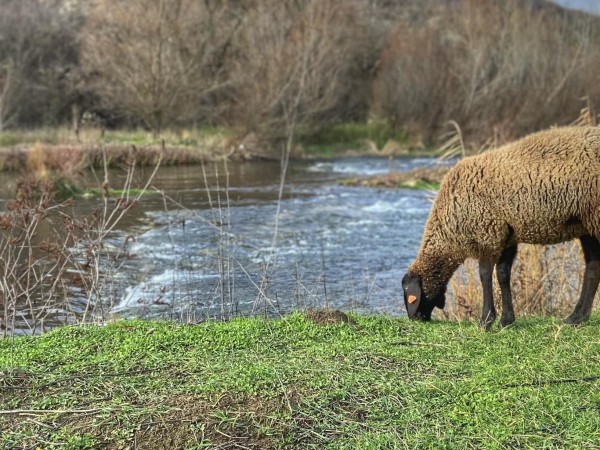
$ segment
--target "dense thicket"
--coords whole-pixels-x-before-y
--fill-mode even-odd
[[[600,42],[599,19],[585,14],[569,12],[539,0],[343,0],[0,0],[0,131],[10,127],[28,127],[75,123],[86,110],[102,114],[112,126],[144,126],[158,133],[165,127],[223,125],[256,132],[267,138],[279,138],[298,126],[309,132],[329,123],[378,119],[428,140],[437,137],[451,119],[457,122],[469,137],[479,140],[489,137],[512,138],[536,129],[572,121],[585,106],[593,110],[600,101]]]

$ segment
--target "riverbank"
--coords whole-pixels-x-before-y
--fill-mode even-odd
[[[32,170],[43,164],[50,170],[60,171],[65,165],[79,168],[102,167],[105,162],[112,166],[132,162],[132,152],[138,165],[154,165],[161,155],[163,165],[195,164],[223,160],[246,160],[279,159],[281,155],[281,144],[262,139],[254,133],[242,133],[235,130],[222,128],[200,129],[188,129],[163,132],[160,137],[153,136],[151,132],[142,130],[114,130],[84,129],[77,136],[72,130],[65,128],[47,128],[34,130],[18,130],[0,133],[0,171]],[[310,135],[298,133],[290,156],[297,159],[369,156],[390,156],[430,154],[432,149],[425,149],[422,144],[411,143],[406,133],[393,131],[386,125],[380,122],[366,124],[358,123],[346,123],[330,126]]]
[[[161,449],[184,448],[333,448],[337,449],[450,448],[594,448],[600,440],[598,416],[600,372],[599,314],[583,327],[567,327],[554,318],[521,318],[507,329],[484,333],[474,324],[436,321],[426,324],[384,317],[355,316],[332,324],[318,315],[293,314],[278,320],[240,319],[228,322],[185,325],[163,322],[118,322],[102,327],[63,327],[41,336],[0,340],[0,448],[34,448],[144,448]]]
[[[146,144],[142,145],[113,143],[106,144],[99,142],[94,143],[74,143],[56,144],[44,143],[22,144],[11,147],[0,147],[0,172],[5,171],[33,173],[48,172],[66,176],[70,176],[79,171],[90,168],[116,167],[122,165],[153,166],[160,162],[164,166],[195,164],[233,159],[243,159],[237,157],[234,150],[224,147],[225,143],[215,142],[197,148],[188,146],[168,144]]]

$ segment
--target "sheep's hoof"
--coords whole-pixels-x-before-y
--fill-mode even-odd
[[[503,316],[502,315],[500,323],[501,327],[506,327],[510,325],[515,322],[515,318],[514,313],[513,315],[509,315]]]
[[[585,321],[589,320],[589,316],[578,314],[573,313],[564,320],[564,323],[571,325],[578,325]]]

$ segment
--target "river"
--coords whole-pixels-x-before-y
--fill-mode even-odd
[[[348,187],[335,183],[339,178],[375,175],[435,164],[433,160],[422,158],[358,158],[324,161],[295,161],[290,164],[281,199],[278,203],[280,168],[279,162],[238,162],[160,168],[151,185],[157,192],[144,196],[139,204],[120,223],[109,243],[125,250],[126,258],[103,264],[106,282],[89,318],[99,321],[109,318],[164,318],[188,322],[255,314],[272,316],[310,307],[327,307],[350,311],[399,315],[404,313],[400,283],[403,273],[417,252],[425,220],[431,207],[432,193],[418,190]],[[45,327],[76,320],[85,307],[74,299],[68,308],[59,308],[46,318]],[[114,186],[123,180],[123,171],[111,171]],[[80,201],[86,210],[98,199]],[[138,173],[139,182],[149,175],[146,169]],[[87,183],[95,184],[91,175]]]

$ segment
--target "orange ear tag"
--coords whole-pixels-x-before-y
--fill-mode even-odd
[[[409,295],[408,299],[408,303],[411,304],[413,304],[415,301],[416,303],[417,297],[414,295]]]

